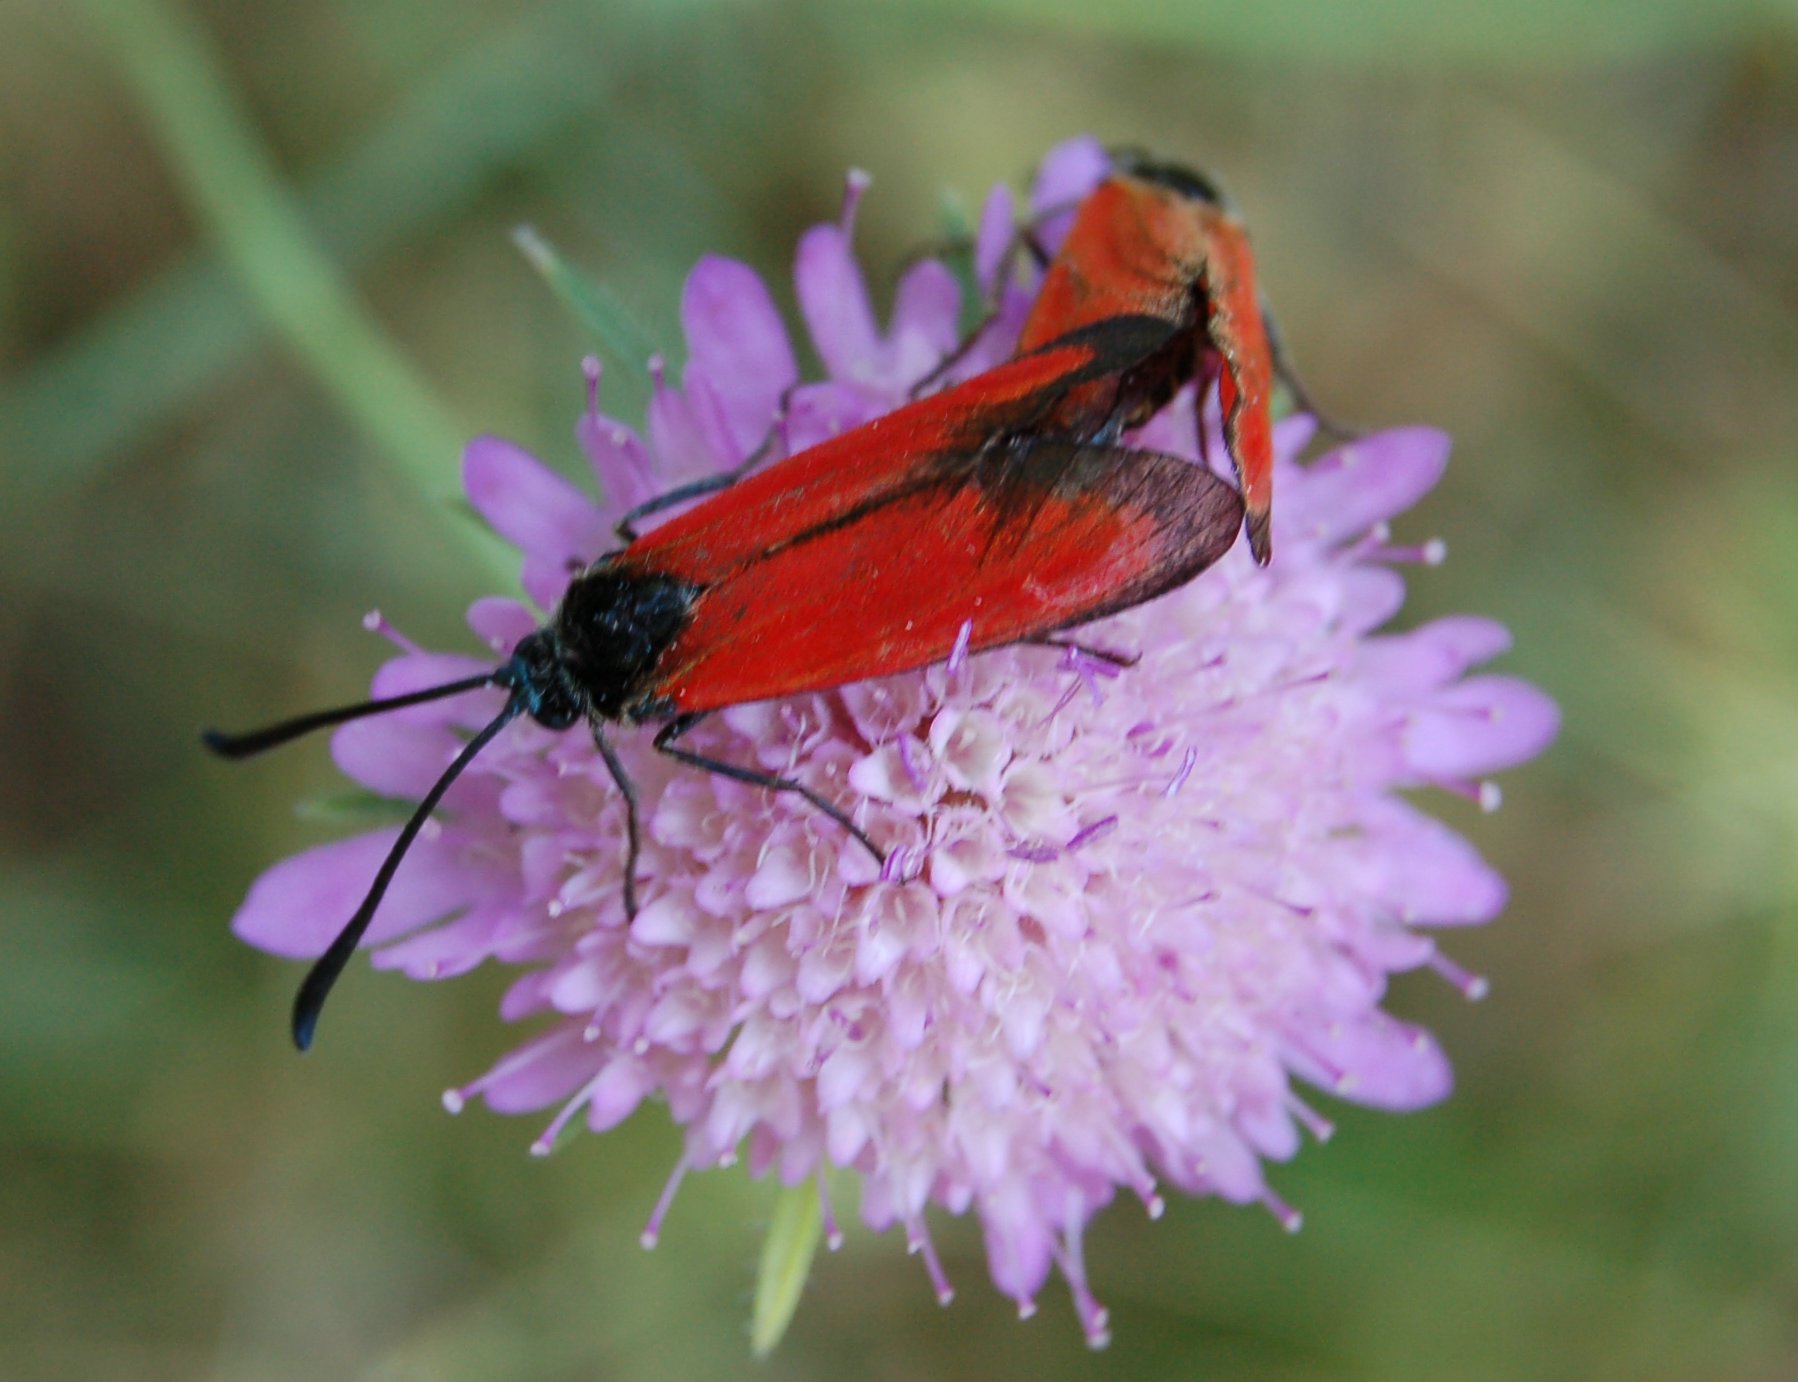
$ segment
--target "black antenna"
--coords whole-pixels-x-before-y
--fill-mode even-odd
[[[450,785],[489,742],[527,707],[523,694],[515,693],[501,712],[466,745],[423,798],[388,853],[360,907],[311,968],[298,991],[292,1013],[292,1038],[300,1051],[309,1049],[323,1004],[368,927],[404,855]],[[491,676],[425,693],[443,695],[475,685],[491,684]],[[415,698],[397,697],[390,701],[370,703],[385,709]]]
[[[319,729],[490,686],[505,687],[513,692],[504,709],[467,743],[421,801],[387,855],[361,905],[309,971],[296,996],[292,1019],[292,1037],[299,1050],[309,1049],[324,1002],[367,929],[401,861],[450,785],[501,729],[529,707],[529,697],[515,684],[516,659],[491,672],[393,697],[375,699],[304,715],[244,734],[232,735],[209,729],[202,731],[202,741],[210,750],[226,758],[237,759],[255,755]]]
[[[223,757],[237,759],[255,755],[318,729],[497,684],[499,672],[490,672],[475,677],[402,695],[357,703],[304,715],[244,734],[232,735],[211,729],[202,730],[201,739],[207,748]]]

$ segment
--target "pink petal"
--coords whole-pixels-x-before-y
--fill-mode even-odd
[[[1041,1215],[1029,1200],[1026,1189],[1015,1180],[999,1187],[992,1195],[982,1198],[980,1209],[990,1270],[995,1285],[1004,1293],[1033,1309],[1034,1298],[1046,1281],[1052,1261],[1052,1239]]]
[[[639,911],[630,928],[632,938],[640,944],[658,946],[682,946],[692,943],[698,916],[689,898],[684,898],[677,892],[669,892],[660,896]]]
[[[603,1132],[623,1122],[655,1088],[654,1072],[639,1061],[621,1057],[608,1063],[593,1083],[588,1095],[589,1101],[587,1124],[590,1131]]]
[[[739,441],[737,432],[749,430],[733,426],[730,407],[710,375],[702,369],[689,366],[683,380],[687,403],[704,439],[705,448],[715,470],[731,469],[739,465],[764,441],[772,436],[778,420],[772,409],[761,415],[753,440]]]
[[[1361,536],[1376,523],[1407,510],[1436,485],[1446,466],[1451,444],[1446,434],[1431,428],[1413,427],[1390,430],[1351,442],[1331,452],[1300,472],[1301,478],[1279,499],[1288,531],[1314,541],[1333,543]]]
[[[594,1051],[579,1040],[579,1027],[570,1024],[532,1042],[502,1059],[475,1087],[495,1112],[513,1114],[537,1111],[570,1097],[593,1073]]]
[[[1453,1086],[1452,1071],[1438,1043],[1428,1033],[1375,1012],[1369,1020],[1352,1023],[1339,1023],[1311,1036],[1311,1047],[1343,1075],[1341,1080],[1321,1079],[1324,1089],[1361,1105],[1398,1112],[1424,1108],[1445,1098]]]
[[[591,408],[582,413],[575,430],[577,443],[589,459],[602,500],[601,509],[607,522],[614,523],[625,513],[660,493],[667,486],[650,456],[647,444],[636,430]]]
[[[252,945],[286,957],[310,958],[322,952],[361,904],[399,830],[378,831],[320,846],[276,864],[256,881],[231,923],[233,932]],[[374,945],[461,910],[487,888],[481,873],[462,863],[457,848],[442,836],[421,835],[403,861],[366,935],[364,946]]]
[[[509,907],[488,907],[442,925],[432,927],[394,943],[380,947],[370,959],[374,967],[383,970],[399,970],[415,980],[435,980],[453,977],[469,972],[492,956],[494,938],[508,917]]]
[[[994,185],[983,206],[975,238],[974,260],[977,279],[983,291],[990,295],[994,293],[1007,256],[1016,244],[1012,192],[1003,183]]]
[[[377,718],[347,723],[333,733],[331,746],[332,758],[341,772],[375,792],[402,800],[422,797],[445,771],[463,743],[447,726],[407,723]]]
[[[715,409],[714,401],[702,389],[699,400],[670,388],[658,373],[648,408],[648,432],[650,442],[671,487],[712,475],[732,464],[735,457],[721,450],[721,422],[714,416],[705,415]]]
[[[371,684],[371,696],[378,699],[403,695],[473,677],[492,670],[492,662],[457,654],[418,652],[391,659],[378,669]],[[483,723],[497,711],[504,698],[497,688],[470,691],[453,697],[391,712],[388,718],[407,719],[421,723],[457,723],[469,718]]]
[[[1375,900],[1403,924],[1429,926],[1477,924],[1489,920],[1502,910],[1508,897],[1505,882],[1459,834],[1398,798],[1386,798],[1363,808],[1368,833],[1344,845],[1353,872],[1346,881],[1354,890]]]
[[[1374,566],[1356,566],[1342,573],[1338,581],[1340,605],[1338,617],[1344,632],[1351,634],[1365,634],[1382,626],[1399,611],[1405,599],[1406,587],[1402,576],[1390,568]]]
[[[812,852],[792,841],[764,850],[759,865],[748,881],[745,893],[746,900],[757,909],[766,910],[789,905],[807,896],[813,889],[817,876]]]
[[[1559,712],[1555,702],[1527,682],[1508,677],[1488,676],[1469,679],[1433,695],[1427,707],[1414,715],[1404,737],[1404,755],[1413,768],[1427,778],[1456,779],[1479,776],[1527,761],[1544,750],[1558,732]]]
[[[507,656],[519,641],[537,628],[539,620],[527,607],[515,599],[494,596],[478,599],[470,606],[467,617],[470,629],[500,656]]]
[[[1447,685],[1465,673],[1468,668],[1507,651],[1512,641],[1508,630],[1496,621],[1470,616],[1442,618],[1413,631],[1364,640],[1357,653],[1358,665],[1393,694],[1419,693]]]
[[[879,351],[878,330],[862,273],[851,252],[848,234],[837,224],[816,225],[802,237],[795,262],[795,284],[800,307],[818,354],[830,375],[839,378],[857,378]]]
[[[1040,215],[1072,207],[1097,187],[1111,171],[1112,161],[1103,144],[1092,136],[1078,136],[1059,144],[1042,159],[1032,190],[1031,203],[1036,213]]]
[[[851,384],[833,382],[801,386],[790,399],[785,431],[788,453],[796,453],[871,421],[886,410],[886,406],[865,389]]]
[[[899,380],[909,383],[921,378],[958,344],[960,337],[961,288],[952,273],[941,262],[927,258],[906,272],[896,288],[889,338],[894,356],[891,366]]]
[[[689,346],[688,383],[697,371],[720,400],[729,432],[739,453],[745,455],[761,444],[778,410],[783,393],[798,380],[798,371],[783,323],[762,280],[744,264],[718,256],[704,256],[690,273],[682,297],[682,322]]]
[[[553,565],[572,561],[584,566],[606,548],[607,525],[595,504],[569,483],[515,444],[495,437],[480,437],[469,443],[463,457],[463,483],[469,499],[491,526],[528,556]]]
[[[1418,631],[1418,636],[1450,651],[1462,670],[1493,658],[1509,650],[1512,645],[1512,636],[1504,625],[1488,618],[1469,615],[1440,617]]]

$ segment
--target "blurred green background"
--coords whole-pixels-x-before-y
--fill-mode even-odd
[[[1680,0],[1337,6],[1120,0],[868,5],[447,0],[91,0],[67,8],[16,0],[0,9],[0,1088],[0,1376],[172,1378],[1203,1377],[1782,1377],[1798,1375],[1798,201],[1798,21],[1789,7]],[[193,733],[359,696],[385,649],[358,621],[376,603],[421,641],[463,648],[463,606],[496,586],[492,565],[424,490],[454,488],[459,439],[495,430],[572,469],[584,335],[511,246],[510,228],[529,221],[614,288],[654,343],[674,350],[679,281],[701,251],[740,256],[785,286],[795,235],[835,212],[846,166],[874,172],[859,241],[878,277],[940,228],[945,188],[969,203],[1079,130],[1220,172],[1251,214],[1265,281],[1318,398],[1360,423],[1434,422],[1457,436],[1457,463],[1403,533],[1447,538],[1450,563],[1416,575],[1408,618],[1477,609],[1516,629],[1509,669],[1561,699],[1566,729],[1546,759],[1508,777],[1497,816],[1438,802],[1515,883],[1506,917],[1451,948],[1494,987],[1476,1006],[1429,977],[1400,981],[1392,1005],[1440,1032],[1461,1077],[1449,1104],[1402,1119],[1335,1106],[1339,1137],[1272,1175],[1308,1222],[1290,1239],[1264,1213],[1176,1201],[1159,1225],[1120,1205],[1094,1226],[1088,1255],[1116,1342],[1089,1356],[1058,1284],[1028,1325],[990,1287],[972,1224],[934,1225],[960,1299],[941,1311],[899,1239],[859,1231],[820,1267],[782,1351],[752,1365],[745,1319],[769,1190],[730,1173],[689,1178],[657,1252],[635,1244],[677,1144],[657,1111],[539,1163],[525,1152],[541,1121],[441,1113],[438,1091],[474,1076],[515,1039],[492,1016],[502,975],[425,988],[364,973],[336,999],[329,1048],[296,1060],[283,1029],[296,968],[239,946],[224,924],[257,871],[342,827],[293,812],[339,785],[321,744],[234,769],[202,758]],[[638,385],[614,375],[607,401],[639,407]]]

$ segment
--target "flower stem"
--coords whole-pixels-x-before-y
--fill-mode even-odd
[[[412,485],[438,502],[455,498],[455,463],[466,434],[414,369],[360,305],[348,284],[305,228],[242,107],[228,87],[206,36],[188,17],[153,0],[84,0],[93,32],[140,103],[148,125],[207,235],[212,238],[262,315],[340,407],[376,444],[377,450]],[[458,519],[447,502],[438,503],[452,528],[476,541],[481,557],[512,582],[516,560],[499,540]]]
[[[822,1213],[817,1185],[809,1180],[779,1191],[759,1263],[751,1320],[751,1345],[756,1358],[767,1358],[780,1342],[797,1309],[821,1237]]]

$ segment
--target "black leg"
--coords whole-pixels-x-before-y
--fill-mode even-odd
[[[1287,389],[1298,409],[1312,417],[1325,438],[1336,441],[1349,441],[1361,435],[1360,431],[1337,421],[1318,407],[1294,370],[1290,357],[1266,301],[1262,299],[1261,306],[1264,329],[1276,378]]]
[[[1076,641],[1061,639],[1048,635],[1021,640],[1024,644],[1062,650],[1072,650],[1092,659],[1122,669],[1127,669],[1135,666],[1141,661],[1141,654],[1124,654],[1096,647]]]
[[[726,489],[737,481],[761,457],[759,451],[740,467],[718,473],[677,487],[643,502],[626,513],[615,526],[615,532],[625,543],[634,542],[640,535],[635,526],[639,520],[670,507]]]
[[[1063,206],[1047,210],[1041,218],[1017,229],[1003,254],[992,297],[982,318],[934,368],[910,388],[909,397],[914,400],[928,392],[946,375],[962,362],[998,317],[1000,304],[1014,272],[1014,266],[1020,257],[1027,255],[1040,271],[1047,268],[1052,258],[1037,234],[1039,221],[1070,208]],[[971,251],[972,241],[951,242],[935,248]]]
[[[800,385],[796,382],[782,392],[774,419],[760,444],[739,465],[678,487],[643,502],[627,512],[615,526],[615,533],[628,544],[639,536],[635,524],[641,519],[670,507],[726,489],[767,460],[775,447],[781,423],[786,416],[792,395]]]
[[[941,380],[962,362],[997,318],[997,311],[988,311],[980,320],[937,365],[908,389],[908,398],[914,401],[932,391]]]
[[[594,740],[613,780],[625,801],[627,810],[627,855],[623,881],[623,894],[627,918],[635,919],[638,909],[635,880],[641,845],[638,801],[634,785],[600,729],[596,726],[594,730]]]
[[[677,747],[674,742],[700,722],[702,715],[684,715],[669,722],[655,735],[654,748],[683,763],[751,785],[771,790],[796,793],[821,812],[831,818],[868,850],[878,863],[884,866],[886,857],[865,832],[855,825],[839,807],[798,781],[773,774],[726,763]]]

